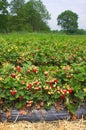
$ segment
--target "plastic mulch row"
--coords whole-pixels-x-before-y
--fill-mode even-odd
[[[12,109],[11,112],[12,116],[8,118],[7,119],[6,114],[4,111],[1,115],[0,113],[0,121],[5,121],[3,120],[12,121],[16,121],[14,120],[19,121],[24,120],[33,122],[31,121],[39,121],[43,120],[47,121],[51,121],[65,119],[70,119],[71,117],[70,113],[69,115],[66,109],[62,110],[58,112],[56,110],[54,106],[52,106],[50,110],[41,109],[43,110],[39,111],[41,110],[34,110],[36,109],[33,110],[31,115],[30,116],[29,111],[25,111],[28,113],[25,115],[23,115],[19,114],[19,111],[15,109]],[[86,102],[85,104],[77,109],[76,114],[78,118],[82,118],[82,116],[86,115]]]

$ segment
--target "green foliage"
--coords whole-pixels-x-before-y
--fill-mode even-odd
[[[0,0],[0,14],[7,14],[9,12],[7,10],[8,4],[7,0]]]
[[[77,34],[84,35],[86,34],[86,30],[82,29],[78,29],[77,32]]]
[[[10,3],[10,8],[12,16],[13,15],[17,15],[19,10],[20,9],[24,6],[25,2],[25,0],[12,0]]]
[[[7,30],[8,16],[7,17],[8,13],[8,9],[7,11],[8,4],[7,0],[1,0],[0,3],[0,32],[6,32]]]
[[[62,35],[57,36],[56,34],[51,35],[47,34],[39,34],[33,33],[35,34],[27,34],[19,35],[21,34],[6,36],[1,36],[0,39],[0,98],[3,102],[2,107],[4,111],[5,108],[11,108],[12,106],[17,108],[20,109],[23,107],[27,107],[27,102],[28,102],[32,103],[30,107],[30,108],[35,105],[40,101],[44,102],[44,106],[47,110],[48,109],[52,106],[51,105],[60,100],[64,100],[63,101],[66,106],[65,107],[72,113],[74,113],[78,106],[79,106],[83,103],[86,96],[86,54],[85,52],[86,48],[85,43],[86,37],[84,36],[79,37],[75,36],[70,36],[70,37]]]
[[[48,20],[50,19],[50,15],[45,6],[42,2],[41,0],[31,0],[25,3],[25,1],[23,0],[10,0],[12,1],[8,4],[7,0],[3,0],[3,1],[1,0],[0,3],[0,32],[16,32],[16,31],[20,32],[24,31],[28,32],[39,31],[37,32],[42,31],[50,31],[50,29],[47,23],[47,19]],[[9,13],[8,11],[9,9]]]
[[[9,17],[9,30],[12,31],[10,30],[17,31],[25,31],[25,30],[30,32],[33,31],[45,31],[50,30],[47,24],[47,20],[50,19],[50,16],[46,8],[40,0],[31,0],[26,3],[24,3],[24,0],[16,0],[14,1],[15,0],[11,1],[10,5],[11,15]]]
[[[63,30],[67,33],[76,33],[78,26],[77,19],[78,21],[78,15],[75,13],[69,10],[67,10],[63,12],[57,17],[58,26],[59,24]]]

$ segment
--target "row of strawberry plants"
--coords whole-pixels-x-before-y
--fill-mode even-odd
[[[46,109],[50,108],[51,105],[55,104],[59,99],[64,101],[66,105],[65,107],[71,112],[73,113],[80,104],[82,104],[85,99],[86,95],[86,62],[85,45],[83,42],[80,44],[74,43],[67,44],[64,40],[64,44],[53,41],[49,41],[47,42],[45,41],[41,42],[41,41],[30,44],[30,42],[29,41],[27,45],[24,41],[22,43],[18,44],[17,42],[11,43],[7,42],[4,44],[0,44],[1,49],[0,54],[0,85],[0,102],[2,106],[2,109],[10,108],[13,106],[17,108],[21,108],[24,106],[28,109],[37,104],[38,100],[44,102],[44,105],[42,104]]]
[[[25,46],[24,45],[23,47],[24,43],[23,41],[23,45],[16,45],[19,43],[17,43],[13,45],[11,42],[11,44],[7,43],[5,46],[4,44],[0,46],[2,51],[0,53],[1,57],[1,61],[3,62],[5,61],[9,61],[11,63],[15,63],[19,58],[19,61],[24,62],[28,62],[26,63],[30,62],[35,65],[55,65],[59,66],[63,64],[69,64],[69,65],[76,62],[77,63],[79,63],[83,61],[86,61],[85,50],[85,43],[83,46],[83,41],[81,44],[74,42],[76,43],[64,43],[62,46],[62,43],[56,43],[48,41],[48,43],[45,42],[43,45],[42,41],[40,45],[40,42],[36,43],[33,43],[31,46],[29,42],[27,43],[26,41]]]
[[[34,103],[35,103],[40,100],[47,101],[45,105],[46,108],[51,106],[58,98],[63,99],[69,101],[67,105],[68,109],[72,112],[73,112],[73,109],[76,108],[75,106],[79,105],[86,95],[86,87],[85,89],[86,81],[86,76],[85,71],[86,69],[84,61],[83,63],[84,66],[83,67],[81,63],[78,67],[74,65],[72,66],[66,65],[68,66],[63,66],[59,69],[60,68],[51,66],[49,67],[43,67],[29,66],[27,65],[23,67],[17,66],[16,67],[12,65],[7,63],[3,65],[2,74],[2,76],[0,80],[1,81],[0,88],[1,93],[0,96],[2,100],[3,98],[3,107],[11,107],[10,105],[19,108],[23,107],[24,104],[25,106],[27,101],[31,101]],[[3,70],[4,68],[4,72]]]

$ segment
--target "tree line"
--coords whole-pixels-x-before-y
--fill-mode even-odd
[[[3,32],[23,31],[34,32],[34,31],[38,32],[43,31],[50,31],[50,28],[48,24],[48,20],[52,19],[51,18],[51,16],[45,6],[41,0],[30,0],[27,2],[24,1],[26,0],[12,0],[9,2],[6,0],[0,0],[0,32],[5,33]],[[76,33],[77,31],[78,30],[78,32],[83,32],[83,30],[79,30],[78,29],[78,15],[75,13],[69,10],[67,10],[63,12],[57,17],[57,25],[61,26],[62,31],[66,32],[67,33]]]
[[[46,8],[43,4],[41,0],[30,0],[26,3],[25,4],[25,0],[11,0],[11,1],[9,4],[7,0],[1,0],[0,3],[0,32],[5,32],[20,31],[24,31],[26,30],[30,32],[35,31],[46,31],[50,30],[49,25],[48,27],[47,20],[51,19],[50,18],[50,15]]]

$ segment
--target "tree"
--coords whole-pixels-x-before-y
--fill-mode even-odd
[[[7,11],[8,4],[7,0],[0,0],[0,32],[5,32],[7,30],[8,16],[7,17],[8,13],[8,9]]]
[[[81,35],[85,35],[86,34],[86,30],[82,29],[78,29],[77,32],[77,34]]]
[[[41,27],[43,24],[43,27],[45,23],[46,27],[48,27],[47,23],[47,19],[48,21],[50,19],[50,15],[46,8],[43,4],[41,0],[29,0],[31,1],[27,2],[23,8],[23,9],[20,10],[19,15],[20,17],[21,15],[23,19],[24,17],[24,23],[26,21],[28,23],[32,26],[34,32],[35,31],[39,31],[43,28]]]
[[[9,18],[11,18],[10,23],[11,31],[12,29],[12,28],[17,31],[16,29],[18,29],[19,32],[19,30],[21,31],[25,29],[25,30],[36,31],[45,30],[49,30],[49,28],[47,24],[47,20],[51,19],[50,18],[50,15],[46,8],[41,1],[42,0],[30,0],[26,3],[24,3],[24,0],[12,0],[10,4],[11,13],[11,17]],[[19,3],[20,1],[20,5]]]
[[[75,33],[76,32],[78,28],[78,24],[77,19],[78,21],[78,15],[75,13],[69,10],[67,10],[63,12],[57,17],[57,24],[61,26],[62,30],[66,32],[67,33]]]
[[[0,0],[0,14],[7,14],[9,12],[7,10],[8,4],[7,0]]]
[[[22,8],[25,3],[25,0],[12,0],[10,3],[10,8],[12,16],[13,15],[17,15],[20,8]]]

